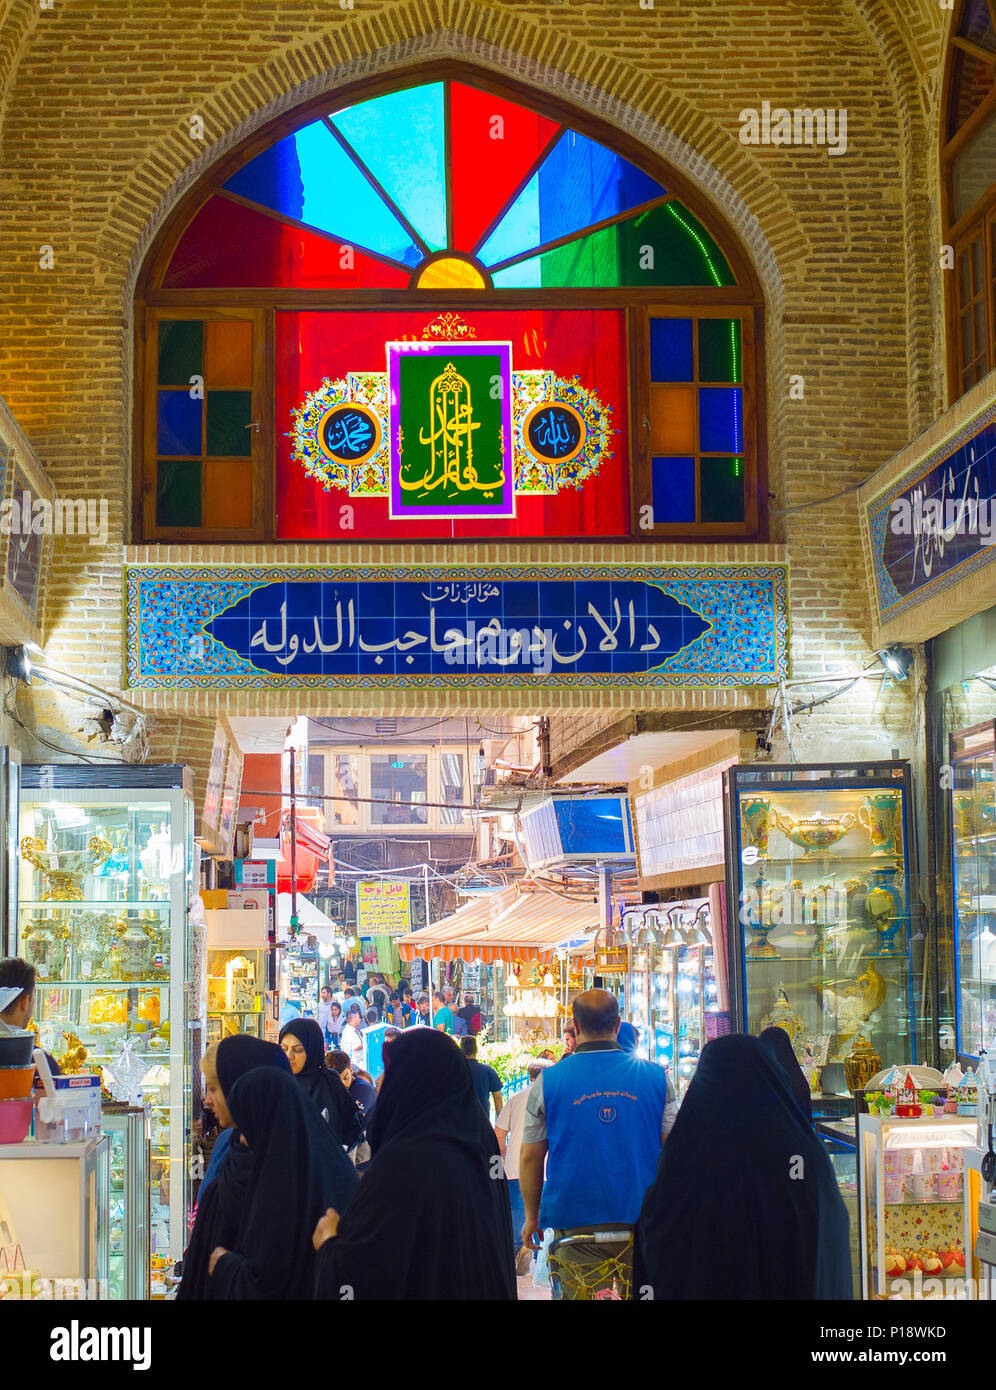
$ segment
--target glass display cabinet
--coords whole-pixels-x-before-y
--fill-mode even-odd
[[[958,1115],[909,1119],[860,1113],[858,1117],[859,1162],[861,1166],[860,1242],[863,1298],[919,1299],[924,1297],[969,1296],[973,1284],[962,1290],[951,1286],[955,1280],[978,1276],[974,1255],[980,1175],[965,1162],[976,1141],[976,1120]]]
[[[982,1049],[991,1053],[996,1047],[996,822],[996,802],[994,798],[994,757],[996,753],[996,723],[989,721],[952,735],[950,755],[953,782],[951,795],[956,988],[955,992],[956,1042],[959,1055],[976,1063]]]
[[[41,1143],[29,1140],[19,1144],[0,1145],[0,1289],[5,1309],[9,1302],[30,1299],[103,1299],[109,1296],[109,1137],[95,1134],[82,1143]],[[14,1338],[13,1327],[8,1325],[8,1341]]]
[[[147,1300],[150,1292],[150,1229],[148,1116],[144,1107],[105,1102],[102,1112],[102,1127],[109,1140],[109,1297],[118,1300]]]
[[[815,1125],[815,1131],[826,1152],[848,1215],[853,1289],[853,1296],[857,1299],[861,1297],[861,1265],[859,1239],[860,1229],[856,1121],[852,1118],[845,1120],[820,1120]]]
[[[193,855],[193,820],[190,770],[171,766],[79,766],[61,765],[22,768],[15,951],[33,963],[39,973],[35,1015],[42,1045],[69,1071],[100,1066],[106,1090],[117,1100],[147,1105],[150,1117],[150,1252],[160,1267],[183,1253],[189,1207],[192,1059],[201,1042],[190,1000],[196,996],[188,921]]]
[[[265,1026],[266,962],[266,948],[239,946],[227,946],[222,949],[209,947],[207,954],[208,987],[207,1010],[207,1043],[216,1042],[231,1034],[251,1034],[262,1039]]]
[[[926,1044],[918,1034],[912,991],[913,969],[922,965],[923,935],[918,926],[918,899],[913,890],[909,766],[901,761],[832,766],[741,765],[725,772],[728,893],[731,904],[730,959],[731,1004],[735,1027],[755,1035],[771,1024],[784,1028],[804,1069],[817,1085],[824,1063],[842,1063],[833,1072],[853,1092],[885,1064],[903,1063],[924,1054]]]

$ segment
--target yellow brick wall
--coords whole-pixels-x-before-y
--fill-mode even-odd
[[[120,685],[122,545],[130,484],[130,302],[141,258],[178,196],[223,152],[280,110],[359,77],[451,55],[502,71],[589,108],[675,162],[737,230],[765,286],[771,507],[797,506],[853,487],[936,415],[943,394],[935,141],[941,53],[950,16],[935,0],[753,0],[660,0],[649,10],[634,0],[522,3],[518,0],[358,0],[346,10],[329,0],[112,0],[99,7],[63,0],[43,12],[34,0],[11,0],[0,16],[0,206],[0,388],[62,493],[109,498],[112,543],[106,550],[59,539],[47,599],[50,660],[111,689]],[[792,566],[792,657],[795,677],[814,680],[833,663],[846,670],[868,663],[868,615],[854,497],[775,519],[772,542],[789,544]],[[887,756],[906,728],[907,695],[900,688],[878,696],[865,689],[814,712],[795,732],[798,755],[817,758],[844,749]],[[738,142],[739,111],[768,99],[773,105],[848,108],[848,153],[839,159],[813,148],[745,147]],[[186,751],[193,718],[201,747],[214,710],[178,698],[158,713],[153,749]],[[788,377],[805,377],[805,401],[788,401]],[[723,702],[697,695],[690,702],[707,719]],[[192,112],[205,117],[205,141],[188,138]],[[54,249],[54,268],[37,268],[42,244]],[[682,693],[655,701],[689,705]],[[419,691],[422,710],[437,698]]]

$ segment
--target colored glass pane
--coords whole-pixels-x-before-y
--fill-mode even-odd
[[[735,284],[735,279],[721,251],[699,222],[679,203],[672,201],[552,250],[493,273],[493,282],[496,288],[587,286],[718,286]]]
[[[206,454],[212,457],[247,457],[251,456],[252,434],[250,427],[252,417],[252,395],[250,391],[222,391],[207,392],[207,411]]]
[[[678,455],[694,453],[696,447],[695,434],[695,396],[693,387],[653,386],[651,390],[651,449],[654,455]]]
[[[486,287],[486,281],[480,269],[470,261],[462,258],[448,256],[427,263],[419,275],[417,283],[419,289],[481,289]]]
[[[442,82],[397,91],[336,112],[330,119],[432,251],[442,249],[447,243],[444,95]],[[334,188],[332,194],[338,204],[340,195]],[[362,238],[364,245],[374,245]]]
[[[485,92],[454,82],[450,90],[451,190],[453,205],[453,248],[467,251],[475,247],[513,196],[559,128],[557,123],[525,108]]]
[[[202,374],[202,354],[203,326],[200,320],[161,320],[159,324],[158,365],[158,381],[160,385],[189,385],[191,376]]]
[[[226,189],[283,215],[298,220],[340,239],[412,266],[422,257],[401,223],[324,122],[318,121],[289,136],[255,158],[225,183]]]
[[[532,179],[506,213],[479,253],[484,264],[491,266],[543,244],[575,234],[586,227],[665,195],[665,190],[655,180],[611,150],[574,131],[564,131]]]
[[[196,461],[159,460],[157,470],[156,525],[163,528],[176,527],[199,527],[201,523],[201,463]]]
[[[401,288],[410,284],[410,271],[364,254],[353,245],[286,222],[222,196],[214,196],[199,211],[182,236],[163,279],[163,288],[246,288],[277,287],[320,288]]]
[[[741,388],[708,387],[699,389],[699,420],[700,450],[705,453],[730,453],[742,451],[743,446],[742,403]]]
[[[188,391],[158,391],[157,452],[164,455],[177,455],[200,456],[202,447],[202,400],[191,397]]]
[[[250,388],[252,383],[253,326],[250,321],[208,321],[205,325],[204,376],[208,388],[223,387]]]
[[[743,459],[738,457],[721,458],[702,458],[700,462],[701,474],[701,496],[700,521],[713,523],[742,522],[745,516]]]
[[[230,460],[213,460],[204,463],[202,525],[206,528],[229,529],[248,529],[252,523],[251,471],[245,464]]]
[[[698,326],[699,381],[733,383],[742,381],[741,323],[739,319],[699,319]]]
[[[684,522],[695,523],[695,460],[691,457],[653,457],[652,462],[652,497],[653,521],[655,525]]]
[[[685,383],[694,380],[693,359],[693,322],[689,319],[653,318],[650,323],[651,380],[655,382],[674,382]]]

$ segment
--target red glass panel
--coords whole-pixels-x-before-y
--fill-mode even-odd
[[[410,270],[382,262],[349,245],[282,222],[216,194],[200,210],[182,236],[163,280],[163,288],[245,288],[272,287],[327,288],[405,288],[410,282]]]
[[[563,488],[554,496],[518,495],[514,519],[390,519],[387,495],[351,497],[345,489],[326,490],[291,457],[291,442],[286,433],[291,413],[326,377],[336,381],[351,372],[385,372],[387,341],[421,338],[433,315],[425,311],[373,312],[280,312],[276,313],[277,538],[330,539],[356,543],[371,540],[414,542],[430,539],[589,537],[623,536],[630,531],[629,505],[625,314],[616,310],[551,310],[547,311],[481,311],[461,315],[479,341],[511,341],[513,371],[547,369],[568,380],[576,376],[612,413],[611,452],[594,475],[579,488]]]
[[[453,204],[453,249],[471,252],[511,198],[559,127],[557,123],[484,91],[473,89],[454,82],[450,90],[451,195]]]

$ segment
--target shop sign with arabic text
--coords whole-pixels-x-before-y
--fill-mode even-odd
[[[783,565],[554,566],[511,564],[497,567],[385,566],[126,566],[127,684],[133,688],[162,688],[578,686],[693,686],[738,687],[775,684],[788,676],[787,568]]]

